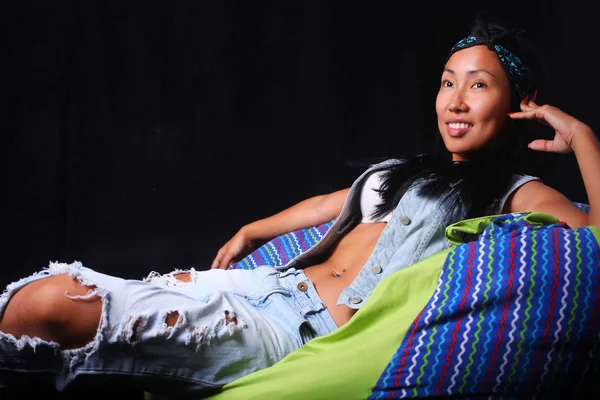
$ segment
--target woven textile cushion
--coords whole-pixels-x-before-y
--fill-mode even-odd
[[[292,259],[308,250],[320,240],[334,223],[335,219],[327,223],[313,227],[294,231],[277,237],[269,241],[247,256],[238,262],[231,265],[228,269],[253,269],[259,266],[281,266],[286,264]]]
[[[564,224],[536,225],[536,214],[530,214],[527,219],[510,215],[497,218],[476,241],[456,246],[448,256],[433,295],[409,328],[405,338],[388,364],[373,390],[370,399],[452,396],[505,396],[509,398],[545,398],[568,397],[585,376],[598,368],[600,321],[600,276],[598,242],[589,228],[565,229]]]

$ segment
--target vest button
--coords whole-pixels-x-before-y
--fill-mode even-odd
[[[352,296],[350,300],[352,304],[357,304],[361,302],[362,302],[362,298],[358,296]]]
[[[408,216],[404,215],[400,217],[400,223],[405,226],[410,224],[411,222],[410,218]]]
[[[382,271],[382,267],[378,264],[377,263],[372,265],[372,269],[373,273],[378,274],[380,274]]]

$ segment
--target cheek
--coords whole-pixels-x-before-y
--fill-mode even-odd
[[[436,110],[438,113],[438,114],[442,111],[444,107],[443,106],[445,100],[444,99],[445,97],[442,91],[440,90],[439,90],[436,96],[435,107],[436,105]]]
[[[439,124],[441,120],[445,109],[443,96],[439,95],[436,97],[436,101],[435,105],[438,122]]]
[[[503,124],[507,117],[507,113],[509,112],[509,108],[502,99],[498,99],[497,103],[493,101],[481,105],[480,112],[479,114],[483,116],[483,120],[496,126],[504,125]]]

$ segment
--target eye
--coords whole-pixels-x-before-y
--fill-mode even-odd
[[[473,88],[479,89],[480,88],[484,88],[488,86],[483,82],[476,82],[473,86]]]
[[[452,87],[453,85],[453,83],[446,79],[445,79],[443,80],[442,81],[442,87]]]

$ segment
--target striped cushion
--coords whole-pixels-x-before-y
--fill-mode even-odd
[[[280,236],[266,243],[240,261],[231,265],[228,269],[253,269],[259,266],[271,266],[275,267],[284,265],[294,258],[308,250],[318,242],[330,228],[335,220],[335,219],[327,223],[314,227],[294,231]]]
[[[447,257],[433,296],[413,322],[402,342],[372,390],[371,399],[452,396],[473,398],[503,395],[509,398],[565,398],[576,389],[577,384],[589,372],[598,367],[600,323],[600,251],[595,237],[588,228],[564,229],[564,224],[533,225],[524,220],[525,216],[516,214],[497,217],[476,241],[459,245],[452,249]]]

